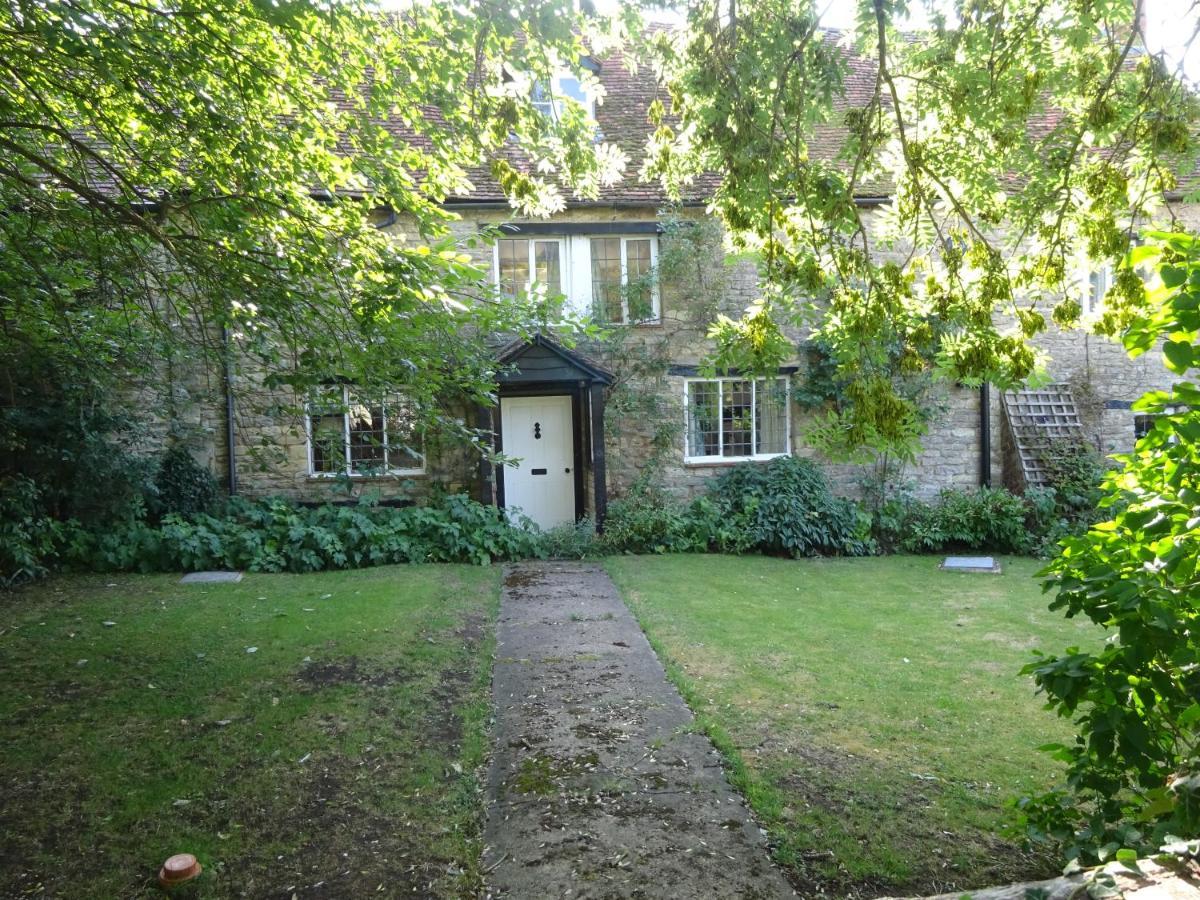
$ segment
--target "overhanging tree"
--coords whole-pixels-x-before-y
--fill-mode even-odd
[[[530,104],[530,84],[602,47],[617,24],[574,16],[566,0],[414,4],[386,13],[367,2],[203,0],[15,0],[0,7],[0,387],[4,412],[0,441],[16,469],[37,455],[58,409],[65,420],[85,418],[131,381],[152,388],[179,371],[218,373],[231,355],[245,369],[302,392],[330,379],[405,391],[428,422],[438,420],[447,398],[483,399],[492,385],[483,337],[502,330],[521,332],[545,314],[537,303],[488,295],[460,248],[446,241],[449,219],[439,202],[488,168],[524,212],[557,209],[565,192],[591,196],[622,164],[619,152],[595,142],[582,110],[572,106],[551,122]],[[405,216],[421,239],[400,243],[376,227],[380,209]],[[515,140],[529,165],[520,172],[506,161]],[[169,412],[170,391],[139,398]]]
[[[911,455],[918,445],[922,418],[904,381],[925,371],[961,383],[1019,384],[1035,373],[1039,360],[1029,341],[1052,321],[1071,328],[1081,317],[1075,284],[1081,254],[1099,263],[1121,259],[1145,217],[1162,213],[1163,198],[1191,168],[1198,105],[1165,60],[1144,52],[1137,24],[1139,0],[1081,0],[1065,4],[1012,0],[911,4],[898,0],[859,0],[857,27],[847,34],[831,33],[818,25],[818,4],[788,0],[707,0],[689,4],[686,30],[655,39],[670,91],[670,109],[655,108],[658,125],[645,171],[673,189],[706,170],[724,175],[712,204],[736,247],[761,254],[765,284],[762,299],[739,320],[721,320],[714,325],[718,363],[771,369],[792,348],[779,329],[786,324],[811,326],[844,377],[843,402],[821,429],[827,451],[849,455],[870,448]],[[1110,292],[1099,331],[1117,334],[1143,306],[1137,274],[1125,269]],[[912,34],[899,29],[909,9],[925,11],[933,26]],[[871,214],[858,200],[865,195],[891,198]]]

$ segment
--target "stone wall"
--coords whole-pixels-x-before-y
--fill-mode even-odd
[[[584,344],[579,349],[616,374],[606,418],[609,493],[613,498],[626,494],[639,478],[651,477],[679,496],[693,496],[726,467],[719,465],[689,465],[684,462],[683,376],[669,371],[699,364],[712,349],[705,333],[715,312],[737,316],[759,296],[758,273],[752,260],[726,258],[719,242],[712,246],[697,245],[682,261],[691,268],[681,280],[664,279],[661,289],[662,319],[658,324],[621,328],[608,342]],[[1156,352],[1131,362],[1118,344],[1084,332],[1052,330],[1037,341],[1047,355],[1049,376],[1073,385],[1089,442],[1103,454],[1129,451],[1133,442],[1133,416],[1127,405],[1146,390],[1169,386],[1171,379]],[[334,495],[329,479],[310,477],[303,421],[280,413],[280,405],[264,394],[238,411],[238,473],[243,491],[313,500]],[[935,414],[919,456],[905,471],[920,496],[930,497],[945,487],[970,488],[981,483],[980,390],[946,385],[937,396]],[[470,451],[448,445],[428,447],[427,475],[415,478],[357,480],[351,491],[378,490],[383,497],[420,496],[436,483],[450,490],[478,491],[478,462]],[[562,222],[597,223],[658,220],[656,209],[590,206],[570,209],[555,218]],[[990,391],[991,446],[990,471],[992,484],[1004,484],[1006,435],[999,390]],[[463,242],[511,218],[507,208],[473,209],[462,213],[452,230]],[[863,466],[821,461],[839,492],[855,495],[867,471]],[[791,411],[791,447],[794,454],[820,459],[804,438],[811,418],[794,402]],[[478,265],[492,271],[492,249],[479,240],[469,251]],[[399,240],[419,240],[410,227],[400,221],[389,227]],[[791,330],[799,352],[791,363],[801,368],[795,378],[803,378],[802,330]],[[702,224],[703,212],[693,208],[682,215]],[[1185,222],[1200,218],[1196,210],[1184,209]],[[694,240],[692,232],[675,240]],[[663,237],[662,260],[669,238]]]

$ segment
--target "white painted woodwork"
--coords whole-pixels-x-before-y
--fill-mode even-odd
[[[574,522],[576,508],[573,448],[573,419],[571,398],[567,396],[507,397],[501,399],[501,428],[503,453],[516,461],[504,466],[504,503],[507,510],[519,510],[543,529]]]

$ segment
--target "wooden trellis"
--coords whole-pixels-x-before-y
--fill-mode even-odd
[[[1020,466],[1020,473],[1024,487],[1045,486],[1048,482],[1045,460],[1063,445],[1080,446],[1084,442],[1082,424],[1071,390],[1067,384],[1055,383],[1040,389],[1004,393],[1003,400],[1006,418]]]

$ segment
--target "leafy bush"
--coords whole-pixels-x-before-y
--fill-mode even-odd
[[[31,480],[20,476],[0,479],[0,585],[8,586],[43,575],[56,557],[65,527],[47,516],[43,510],[43,500],[39,487]]]
[[[541,532],[537,541],[537,556],[553,559],[586,559],[600,555],[603,551],[603,544],[596,532],[594,522],[587,517],[573,524],[566,524]]]
[[[501,511],[458,495],[447,495],[428,505],[395,509],[369,505],[301,507],[282,500],[232,500],[226,516],[167,514],[156,529],[137,519],[118,527],[78,534],[68,550],[69,559],[77,566],[100,570],[167,571],[210,569],[241,569],[264,572],[306,572],[412,562],[470,562],[484,564],[493,560],[523,558],[542,554],[539,534],[510,524]]]
[[[63,522],[73,519],[95,526],[136,514],[144,507],[146,497],[155,495],[154,477],[160,463],[155,457],[132,453],[128,447],[138,445],[139,431],[132,419],[93,408],[88,404],[56,403],[49,400],[41,404],[0,409],[0,477],[23,477],[37,484],[40,508],[53,519]]]
[[[1089,448],[1073,444],[1059,444],[1044,454],[1042,461],[1047,473],[1049,487],[1028,490],[1026,497],[1030,505],[1029,529],[1041,540],[1036,552],[1047,557],[1057,554],[1059,543],[1068,537],[1082,535],[1092,525],[1106,517],[1099,504],[1103,494],[1101,487],[1105,469],[1098,455]]]
[[[218,502],[220,493],[216,480],[208,469],[200,465],[184,447],[177,445],[164,451],[154,483],[156,493],[148,505],[157,519],[169,513],[175,513],[186,516],[213,512]]]
[[[707,549],[707,542],[698,536],[689,511],[665,495],[652,491],[639,491],[629,497],[615,501],[610,505],[602,541],[603,547],[610,552],[627,553],[653,553],[682,552]]]
[[[871,546],[867,525],[853,502],[833,495],[821,470],[809,460],[784,455],[765,464],[746,464],[735,466],[715,480],[707,495],[707,505],[695,511],[713,529],[708,536],[716,549],[734,552],[755,551],[770,554],[800,557],[825,554],[860,555],[870,552]]]
[[[1046,568],[1047,587],[1058,592],[1050,607],[1073,617],[1083,615],[1110,633],[1087,648],[1069,647],[1060,655],[1039,658],[1026,667],[1054,710],[1073,719],[1078,733],[1072,743],[1045,747],[1067,766],[1065,787],[1022,802],[1029,837],[1065,844],[1068,856],[1086,862],[1151,854],[1171,836],[1188,840],[1200,837],[1200,590],[1197,579],[1200,531],[1200,385],[1193,380],[1176,383],[1171,391],[1148,394],[1135,404],[1136,410],[1159,416],[1154,428],[1104,481],[1102,506],[1112,518],[1065,542],[1063,552]],[[1142,258],[1162,252],[1161,287],[1147,294],[1148,308],[1132,310],[1124,344],[1134,354],[1162,345],[1168,368],[1181,375],[1200,369],[1200,241],[1187,235],[1157,235],[1166,246],[1135,249]]]
[[[1021,554],[1030,552],[1036,541],[1027,526],[1031,508],[1026,500],[1003,489],[979,488],[974,490],[943,489],[934,503],[928,504],[907,496],[894,498],[883,503],[874,516],[871,529],[879,546],[886,550],[898,549],[904,552],[929,553],[956,550],[984,551]]]

